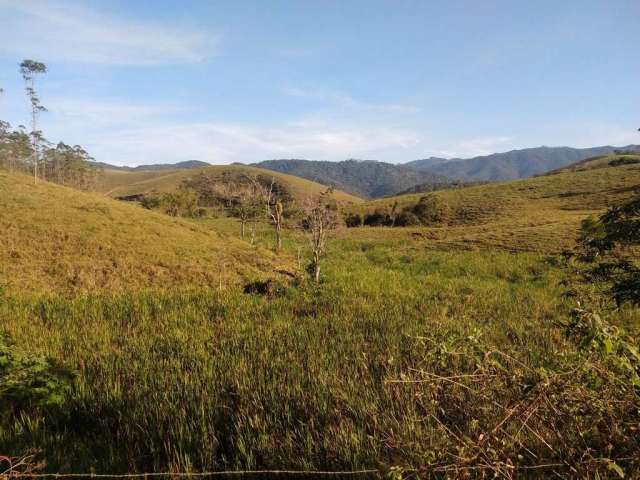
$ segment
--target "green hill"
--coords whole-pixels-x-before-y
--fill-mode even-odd
[[[364,213],[382,210],[389,212],[397,201],[397,210],[415,205],[426,197],[437,211],[434,220],[428,223],[430,240],[438,242],[442,248],[449,248],[454,245],[473,248],[481,245],[499,247],[514,250],[557,251],[573,246],[581,220],[629,198],[638,191],[640,184],[640,164],[630,164],[613,167],[607,164],[601,168],[592,168],[521,180],[439,191],[426,194],[413,194],[387,198],[365,203],[356,210]]]
[[[294,176],[253,167],[233,165],[227,166],[215,166],[193,169],[184,169],[169,171],[134,171],[106,170],[101,190],[113,198],[164,193],[168,193],[174,191],[182,185],[198,178],[205,178],[205,182],[211,183],[222,182],[233,185],[234,182],[242,182],[245,176],[258,176],[275,179],[295,201],[301,202],[309,196],[317,195],[325,191],[327,187],[318,183]],[[356,204],[364,201],[359,197],[336,190],[332,196],[339,202]]]
[[[621,153],[595,156],[586,159],[546,173],[544,175],[552,175],[560,173],[572,172],[589,170],[627,165],[640,164],[640,152],[627,152],[625,153]]]
[[[147,287],[196,286],[216,286],[269,273],[279,267],[270,251],[250,247],[244,242],[201,225],[146,210],[134,205],[116,201],[99,194],[90,194],[45,182],[34,185],[32,177],[0,170],[0,228],[4,232],[0,239],[0,289],[19,292],[53,292],[137,289]]]

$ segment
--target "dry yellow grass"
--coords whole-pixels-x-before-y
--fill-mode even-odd
[[[621,166],[584,170],[515,181],[495,183],[460,189],[438,191],[433,193],[449,209],[445,221],[432,227],[355,229],[347,234],[360,237],[385,235],[429,243],[439,248],[448,249],[454,247],[469,249],[492,247],[515,251],[557,252],[573,246],[582,220],[590,215],[596,215],[613,205],[618,204],[640,191],[640,165]],[[397,201],[400,208],[415,204],[424,194],[411,194],[368,202],[356,208],[366,212],[379,208],[390,208]]]
[[[194,178],[203,173],[214,176],[226,174],[249,175],[262,175],[269,178],[273,178],[287,187],[295,200],[301,201],[310,196],[317,195],[325,191],[327,187],[318,183],[297,177],[272,171],[248,166],[232,165],[228,166],[214,166],[196,169],[186,169],[166,171],[149,171],[131,172],[112,170],[106,170],[101,190],[112,197],[119,197],[139,194],[160,193],[166,193],[174,191],[186,180]],[[338,202],[356,204],[362,203],[363,199],[347,193],[335,190],[333,196]]]
[[[173,286],[215,286],[270,273],[279,268],[287,268],[286,256],[277,258],[267,249],[253,247],[230,235],[214,231],[209,227],[146,210],[134,205],[44,182],[34,185],[32,179],[25,175],[0,171],[0,229],[4,232],[0,239],[0,288],[17,292],[48,292],[118,290],[152,287],[169,288]]]

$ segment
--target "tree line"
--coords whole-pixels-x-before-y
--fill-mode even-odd
[[[94,159],[79,145],[71,146],[61,142],[54,144],[48,141],[39,128],[39,116],[48,110],[42,104],[36,88],[36,78],[47,73],[47,66],[43,63],[32,60],[25,60],[19,64],[19,70],[25,85],[25,92],[29,105],[30,128],[21,125],[14,128],[8,122],[0,120],[0,168],[33,174],[35,184],[41,179],[81,189],[88,190],[95,189],[103,171],[90,163]],[[6,91],[0,87],[0,95]]]

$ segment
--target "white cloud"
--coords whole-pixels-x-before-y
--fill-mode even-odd
[[[462,140],[454,143],[451,148],[454,153],[455,151],[455,156],[464,158],[478,156],[489,155],[493,153],[506,151],[515,148],[511,137],[505,136],[491,136],[487,137],[478,137]]]
[[[290,125],[277,128],[268,128],[246,125],[218,123],[197,123],[137,128],[109,132],[99,137],[92,135],[86,147],[101,161],[132,165],[151,162],[172,162],[188,159],[196,159],[220,164],[236,162],[249,163],[271,158],[303,158],[337,160],[352,157],[368,157],[383,149],[405,149],[414,146],[419,140],[413,132],[376,127],[305,127]]]
[[[190,27],[176,27],[157,24],[135,22],[110,16],[103,13],[90,10],[76,3],[54,3],[41,0],[0,0],[0,51],[25,57],[30,56],[47,62],[52,60],[114,65],[150,65],[195,63],[203,61],[217,52],[218,36]]]
[[[398,103],[375,103],[362,101],[355,98],[350,94],[340,91],[324,88],[304,88],[289,86],[282,89],[283,93],[289,96],[303,99],[312,100],[338,106],[347,109],[370,110],[390,113],[409,114],[421,111],[417,106]]]

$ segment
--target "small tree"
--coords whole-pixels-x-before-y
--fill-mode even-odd
[[[163,201],[165,208],[165,212],[169,215],[175,217],[179,216],[194,217],[198,214],[199,196],[195,190],[182,186],[175,192],[164,194]]]
[[[232,199],[233,205],[231,210],[233,215],[239,219],[241,224],[241,238],[245,240],[246,227],[248,223],[251,227],[251,244],[253,244],[255,239],[255,226],[256,220],[259,214],[260,206],[260,202],[259,193],[256,186],[258,182],[251,179],[247,185],[240,187]]]
[[[316,284],[320,281],[321,260],[326,252],[326,241],[330,231],[336,227],[338,222],[338,214],[336,204],[330,200],[334,189],[330,188],[316,198],[307,202],[303,226],[308,233],[310,243],[312,251],[312,260],[308,270]]]
[[[31,106],[31,135],[33,152],[34,182],[37,182],[38,176],[39,146],[42,136],[37,127],[37,119],[39,114],[46,111],[45,107],[41,105],[40,100],[35,89],[35,77],[40,74],[43,74],[47,72],[46,64],[26,59],[20,65],[20,69],[25,85],[25,90]]]
[[[272,178],[269,186],[265,186],[257,177],[248,177],[251,181],[262,200],[262,203],[265,209],[266,217],[270,220],[274,227],[275,231],[275,248],[278,252],[282,247],[282,232],[284,220],[284,207],[282,202],[278,197],[277,192],[275,178]]]

